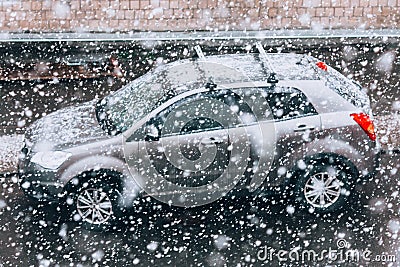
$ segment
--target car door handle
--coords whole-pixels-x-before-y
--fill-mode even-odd
[[[224,142],[225,141],[221,138],[217,137],[212,137],[208,138],[204,138],[201,140],[201,144],[206,145],[206,146],[209,145],[220,144]]]
[[[315,129],[315,126],[311,126],[303,124],[299,125],[298,125],[296,129],[294,129],[294,132],[299,132],[310,131]]]

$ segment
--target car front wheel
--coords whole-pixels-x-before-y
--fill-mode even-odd
[[[101,182],[94,180],[92,180],[79,187],[76,191],[69,196],[72,201],[69,206],[73,220],[78,222],[87,229],[94,230],[110,230],[114,228],[121,216],[122,210],[119,205],[120,192],[112,184],[108,184],[105,182]]]

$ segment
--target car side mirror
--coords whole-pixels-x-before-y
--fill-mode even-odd
[[[148,141],[158,141],[160,137],[161,133],[160,129],[155,125],[154,124],[150,124],[146,126],[146,135],[145,140]]]

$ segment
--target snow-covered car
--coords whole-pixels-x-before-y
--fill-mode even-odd
[[[152,194],[143,188],[141,181],[154,173],[163,177],[170,182],[193,188],[212,183],[225,172],[233,158],[234,143],[242,146],[245,156],[245,166],[229,169],[231,175],[240,177],[234,184],[234,188],[222,197],[251,197],[275,195],[292,195],[295,202],[306,211],[320,213],[340,210],[347,202],[357,183],[374,172],[379,143],[376,139],[368,97],[361,87],[332,68],[312,57],[305,55],[279,53],[267,55],[268,61],[259,54],[233,54],[210,56],[204,58],[182,60],[162,65],[99,101],[94,101],[56,111],[37,121],[27,129],[19,167],[22,191],[35,199],[57,201],[66,204],[81,223],[91,227],[112,225],[128,206],[135,209],[140,217],[140,199],[149,200],[148,196]],[[190,162],[196,162],[189,171],[170,155],[176,150]],[[213,151],[213,158],[197,172],[196,169],[207,149]],[[208,108],[203,112],[213,111],[213,116],[196,115],[201,110],[198,100]],[[177,117],[189,118],[179,125],[173,123],[167,127],[167,122],[183,121]],[[168,195],[161,188],[153,194]],[[260,177],[252,188],[256,171]],[[173,147],[169,150],[161,149],[167,143]],[[226,114],[237,115],[236,119],[227,118]],[[146,160],[151,163],[151,172],[144,162]],[[252,137],[253,127],[258,134]],[[140,151],[140,146],[145,148],[145,154]],[[257,172],[262,167],[267,171]],[[160,201],[157,197],[149,201]],[[246,134],[234,132],[243,130]],[[268,162],[260,166],[261,161]]]

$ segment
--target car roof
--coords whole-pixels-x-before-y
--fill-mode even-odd
[[[245,77],[252,81],[262,81],[267,80],[268,75],[271,71],[267,66],[259,54],[247,53],[249,54],[233,54],[215,55],[207,56],[203,59],[189,59],[179,60],[168,64],[170,69],[183,64],[187,65],[191,64],[196,65],[199,69],[201,71],[213,64],[229,68],[236,71],[241,74],[240,78]],[[315,69],[311,65],[309,61],[312,57],[305,55],[290,53],[270,53],[268,55],[278,79],[281,80],[318,80],[319,78]],[[218,73],[211,73],[214,82],[219,83],[226,81],[223,76],[218,75]]]
[[[268,62],[258,54],[254,53],[211,55],[203,58],[188,59],[180,60],[166,64],[162,68],[162,80],[167,82],[169,88],[179,94],[186,91],[194,89],[211,81],[217,85],[224,84],[250,82],[267,82],[271,72],[275,72],[279,82],[288,81],[321,81],[325,83],[325,89],[333,91],[340,96],[353,105],[370,113],[370,104],[368,96],[364,90],[359,86],[334,69],[326,65],[326,70],[317,66],[318,60],[312,56],[300,54],[288,53],[268,53]]]

